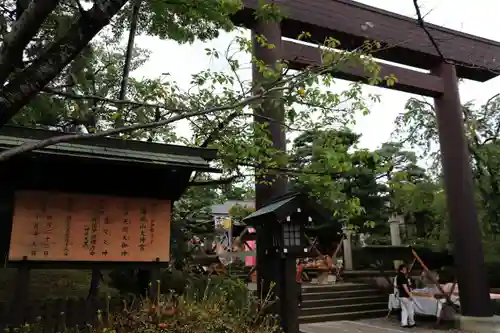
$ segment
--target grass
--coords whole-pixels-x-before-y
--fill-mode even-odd
[[[91,270],[39,269],[33,269],[30,274],[31,279],[30,284],[29,297],[33,300],[37,300],[51,298],[83,298],[87,296],[91,278]],[[8,301],[12,300],[13,294],[16,284],[16,269],[0,269],[0,302]],[[106,282],[101,283],[101,294],[113,295],[117,294],[117,290],[110,287]],[[106,281],[108,272],[103,272]]]

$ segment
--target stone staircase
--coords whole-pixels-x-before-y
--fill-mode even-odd
[[[300,323],[308,323],[332,321],[382,317],[387,314],[387,307],[388,295],[368,284],[348,283],[340,283],[333,285],[303,285],[302,296],[303,300],[299,319]]]
[[[228,271],[229,275],[233,278],[239,279],[245,281],[251,268],[241,265],[233,265],[230,267],[228,267]]]

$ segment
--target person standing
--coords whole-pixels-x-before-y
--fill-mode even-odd
[[[297,261],[296,272],[296,279],[298,298],[298,304],[300,308],[302,301],[302,276],[304,268],[304,264],[301,259],[298,259]]]
[[[408,269],[406,265],[403,264],[398,267],[398,273],[396,277],[396,283],[398,291],[401,307],[401,326],[405,328],[415,327],[414,312],[414,305],[411,293],[411,284],[410,280],[408,276]]]

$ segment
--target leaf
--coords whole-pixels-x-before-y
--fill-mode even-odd
[[[79,103],[74,103],[72,117],[76,119],[79,118],[80,114],[80,108],[78,104]]]

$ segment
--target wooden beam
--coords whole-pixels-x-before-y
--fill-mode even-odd
[[[341,46],[346,49],[352,49],[360,46],[366,40],[377,40],[390,47],[380,54],[380,59],[429,70],[436,67],[442,60],[423,29],[419,27],[416,20],[408,17],[396,14],[350,0],[274,0],[273,3],[279,5],[286,16],[282,23],[282,36],[295,39],[304,31],[310,32],[314,41],[322,43],[327,37],[333,37],[341,41]],[[480,81],[486,81],[500,74],[500,43],[427,23],[427,28],[439,46],[440,50],[447,59],[457,63],[457,73],[459,77]],[[252,28],[254,17],[254,11],[259,5],[260,0],[243,0],[244,9],[234,17],[234,22]]]
[[[441,78],[437,76],[378,62],[381,69],[380,76],[383,78],[392,74],[397,78],[398,82],[391,87],[381,83],[381,87],[432,97],[439,97],[443,92],[443,86]],[[290,68],[300,70],[310,66],[321,66],[321,50],[316,46],[301,44],[291,41],[283,40],[282,44],[284,60],[289,61]],[[372,75],[360,67],[340,67],[339,69],[332,73],[335,77],[352,81],[368,80]]]

